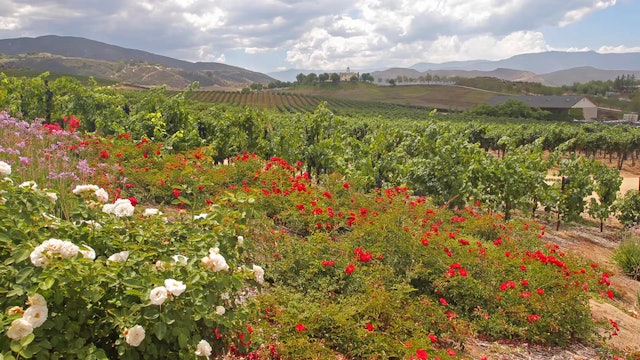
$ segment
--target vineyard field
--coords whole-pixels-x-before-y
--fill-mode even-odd
[[[247,106],[261,110],[273,110],[283,113],[296,113],[313,112],[321,102],[327,102],[327,108],[336,114],[349,115],[367,113],[388,114],[394,114],[412,118],[425,118],[433,108],[422,106],[396,104],[377,101],[364,101],[333,97],[287,92],[265,91],[246,93],[222,91],[194,91],[187,96],[188,100],[211,103],[223,103],[240,106]]]

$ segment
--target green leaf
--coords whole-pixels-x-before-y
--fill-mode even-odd
[[[14,352],[19,353],[23,348],[20,343],[19,341],[11,341],[10,345],[10,349]]]
[[[35,335],[32,333],[29,334],[25,336],[19,341],[21,346],[24,347],[25,347],[31,343],[35,339]]]
[[[16,283],[18,284],[22,283],[33,273],[34,269],[34,268],[29,266],[22,269],[20,271],[17,275],[16,278]]]
[[[43,290],[47,290],[51,288],[55,283],[56,279],[52,277],[48,278],[47,278],[42,282],[40,283],[39,288]]]
[[[158,340],[163,340],[167,332],[167,325],[162,321],[160,321],[155,324],[154,329],[154,333]]]

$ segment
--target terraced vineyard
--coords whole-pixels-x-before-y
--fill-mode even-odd
[[[194,91],[188,95],[188,100],[213,103],[226,103],[241,106],[247,106],[262,110],[270,109],[285,113],[313,112],[321,102],[326,102],[328,107],[333,113],[341,115],[350,115],[368,113],[401,115],[412,118],[421,118],[427,116],[431,108],[421,106],[393,104],[374,101],[362,101],[324,96],[308,95],[290,92],[265,91],[246,93],[222,91]]]

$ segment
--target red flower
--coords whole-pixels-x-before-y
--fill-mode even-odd
[[[439,301],[441,304],[445,306],[448,305],[448,301],[447,303],[446,299],[442,298],[440,298]]]
[[[542,288],[538,288],[536,291],[539,295],[543,295],[544,294],[544,290]]]
[[[615,298],[614,297],[614,295],[612,291],[611,290],[607,290],[606,295],[611,299]]]
[[[462,265],[458,263],[452,263],[451,265],[450,263],[450,268],[453,269],[461,269],[462,267]]]
[[[348,182],[344,182],[343,187],[348,190],[350,188],[350,184]]]
[[[173,192],[173,194],[175,198],[179,198],[181,193],[179,189],[174,189]]]
[[[529,281],[526,279],[522,279],[521,282],[522,286],[527,286],[529,285]]]
[[[438,340],[436,336],[432,334],[430,334],[429,337],[432,343],[437,343]]]
[[[533,314],[529,316],[527,320],[528,322],[532,323],[540,320],[541,317],[539,315]]]
[[[371,323],[367,323],[365,327],[368,331],[374,331],[374,327]]]
[[[415,351],[417,352],[416,353],[417,359],[422,360],[427,360],[428,358],[428,353],[425,351],[427,350],[419,349]]]
[[[351,264],[350,264],[346,267],[345,271],[347,275],[349,275],[355,270],[355,266]]]
[[[306,328],[303,324],[299,323],[295,325],[296,330],[300,332],[306,330]]]
[[[108,151],[104,150],[102,150],[101,152],[100,150],[99,157],[103,159],[107,159],[109,158],[109,154]]]
[[[331,266],[335,264],[335,261],[331,260],[327,261],[328,260],[323,260],[322,263],[323,267],[327,267]]]
[[[466,269],[460,269],[459,271],[459,275],[463,277],[466,277],[468,275]]]
[[[132,196],[133,197],[130,197],[128,198],[132,205],[132,206],[136,206],[138,203],[138,202],[136,198]]]
[[[525,265],[521,265],[520,268],[520,270],[525,271],[527,270],[525,269],[527,269]]]
[[[128,189],[129,189],[134,187],[135,186],[131,183],[127,183],[123,186]]]

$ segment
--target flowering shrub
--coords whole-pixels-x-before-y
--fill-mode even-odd
[[[127,216],[119,217],[104,212],[91,201],[98,189],[91,186],[76,187],[77,195],[87,194],[87,200],[82,200],[72,216],[78,221],[73,222],[49,215],[54,205],[44,191],[34,187],[20,187],[5,179],[0,184],[4,202],[0,207],[1,283],[2,295],[0,299],[1,353],[6,357],[12,354],[27,357],[104,358],[156,358],[161,357],[184,358],[225,353],[232,344],[235,348],[247,348],[251,340],[243,336],[251,310],[249,299],[263,280],[264,273],[259,266],[244,261],[242,245],[237,239],[244,231],[243,213],[218,207],[205,209],[207,218],[195,221],[179,212],[169,219],[158,213],[142,216],[142,210],[133,208],[128,199]],[[218,256],[213,269],[202,259],[210,259],[206,254]]]

